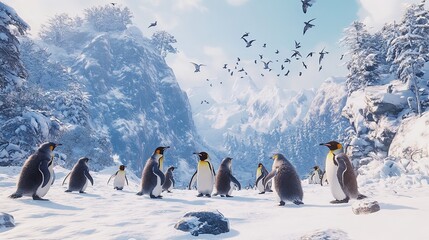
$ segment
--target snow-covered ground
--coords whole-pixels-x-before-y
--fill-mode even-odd
[[[196,198],[196,191],[174,189],[172,193],[163,193],[164,198],[153,200],[146,196],[136,196],[140,179],[129,174],[130,186],[123,191],[115,191],[111,185],[106,185],[108,179],[117,169],[109,168],[97,173],[93,172],[94,186],[86,189],[87,194],[65,193],[66,185],[60,186],[68,170],[56,166],[55,170],[57,179],[46,196],[50,201],[34,201],[27,197],[12,199],[6,197],[15,191],[16,182],[21,167],[0,167],[0,212],[5,212],[15,216],[16,228],[0,229],[0,239],[230,239],[298,239],[303,236],[319,231],[327,231],[333,234],[334,239],[428,239],[429,235],[425,229],[429,212],[429,186],[424,180],[417,184],[412,184],[392,178],[372,182],[367,179],[360,181],[360,191],[379,203],[381,208],[379,212],[367,215],[355,215],[352,211],[352,201],[347,204],[333,205],[328,203],[332,199],[328,186],[310,185],[304,182],[304,205],[298,206],[288,203],[283,207],[277,206],[274,193],[259,195],[256,190],[245,190],[233,192],[234,198]],[[192,236],[188,233],[176,230],[173,226],[186,212],[206,209],[217,209],[229,219],[231,231],[217,236],[209,235]]]

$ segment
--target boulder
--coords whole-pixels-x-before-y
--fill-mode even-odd
[[[0,215],[0,229],[5,228],[15,227],[15,223],[14,218],[12,215],[5,213],[1,212]]]
[[[359,200],[361,201],[357,201],[352,204],[352,209],[354,214],[359,215],[364,214],[368,214],[376,212],[380,210],[380,206],[377,201],[365,200]]]
[[[212,211],[204,211],[188,212],[176,223],[174,227],[179,230],[189,232],[194,236],[198,236],[200,234],[210,234],[217,235],[222,233],[229,232],[229,223],[228,219],[223,216],[217,209]]]
[[[312,233],[307,234],[299,238],[301,240],[344,240],[349,239],[347,235],[348,234],[343,231],[338,229],[329,229],[325,230],[318,230]]]

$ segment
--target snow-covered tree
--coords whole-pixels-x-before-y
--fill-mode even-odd
[[[174,36],[165,31],[158,31],[153,34],[151,41],[151,42],[156,50],[157,49],[159,54],[163,57],[165,58],[169,52],[174,54],[177,53],[177,49],[172,46],[172,44],[177,43],[177,41]]]
[[[82,23],[82,19],[78,18],[74,19],[65,13],[56,15],[48,20],[47,24],[41,24],[41,30],[39,34],[40,38],[47,43],[52,44],[58,46],[64,46],[68,40],[69,41],[78,33],[78,29]]]
[[[365,25],[361,22],[355,21],[349,27],[344,30],[345,37],[339,41],[350,50],[346,54],[350,56],[350,60],[347,64],[347,68],[349,69],[349,74],[346,82],[349,94],[358,89],[370,85],[374,85],[379,79],[380,72],[379,68],[380,60],[380,47],[379,36],[370,34],[367,30]]]
[[[423,77],[424,73],[422,70],[425,63],[429,61],[429,42],[427,38],[429,34],[429,12],[424,8],[425,0],[421,4],[413,4],[408,7],[402,20],[398,28],[399,35],[394,37],[390,43],[387,55],[387,59],[393,62],[395,67],[392,69],[399,79],[407,83],[408,88],[414,92],[417,105],[417,112],[420,116],[422,112],[421,106],[421,102],[419,90],[419,80]]]
[[[132,17],[130,10],[126,7],[122,9],[119,7],[108,5],[97,7],[92,7],[85,10],[85,20],[98,31],[106,32],[113,31],[121,31],[126,29],[128,25],[132,23],[131,19]]]

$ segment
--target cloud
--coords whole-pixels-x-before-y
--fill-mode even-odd
[[[174,3],[174,8],[183,11],[190,11],[195,9],[196,10],[203,12],[207,11],[209,9],[203,5],[202,0],[175,0]]]
[[[227,0],[227,3],[233,6],[240,6],[245,4],[250,0]]]
[[[359,19],[369,27],[371,27],[374,31],[379,29],[386,23],[400,20],[408,4],[419,3],[422,1],[420,0],[376,0],[378,1],[370,0],[358,0],[359,8],[360,6],[358,13]]]

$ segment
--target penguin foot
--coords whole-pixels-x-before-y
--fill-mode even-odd
[[[298,205],[305,204],[300,200],[296,200],[292,202],[295,204]]]
[[[167,190],[167,193],[172,193],[172,191]]]
[[[269,191],[268,189],[268,192],[272,192],[274,191],[270,189]]]
[[[202,197],[203,195],[204,194],[200,193],[196,196],[198,197]]]
[[[344,203],[348,203],[349,199],[350,198],[346,198],[342,200],[335,200],[329,202],[332,204],[337,204]]]
[[[359,194],[357,198],[359,200],[366,198],[368,197],[362,194]]]
[[[232,197],[234,196],[228,195],[225,196],[228,197]]]
[[[261,192],[258,194],[265,194],[265,192]]]
[[[141,192],[139,192],[135,195],[142,196],[144,194]]]
[[[72,192],[72,191],[68,189],[69,190],[64,191],[67,192]]]
[[[284,201],[280,201],[279,206],[284,206],[285,204],[285,202]]]
[[[79,193],[81,193],[85,194],[87,193],[83,191],[79,191]]]
[[[34,194],[32,197],[34,201],[35,200],[48,201],[50,201],[48,199],[44,199],[40,197],[39,196]]]
[[[23,197],[22,196],[22,194],[15,193],[11,195],[10,194],[9,198],[15,199]]]
[[[151,194],[150,193],[150,198],[155,199],[162,199],[162,196],[161,195],[157,196],[155,196]]]
[[[209,194],[205,194],[205,196],[211,198],[211,195]]]

